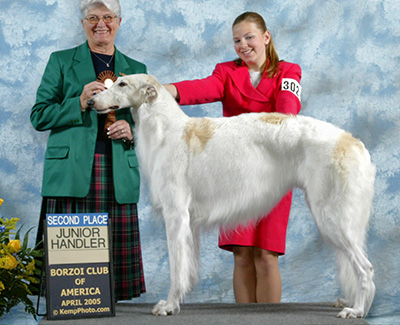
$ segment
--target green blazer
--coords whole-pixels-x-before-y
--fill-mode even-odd
[[[86,197],[89,191],[95,150],[98,124],[96,111],[88,110],[82,113],[80,109],[80,98],[84,85],[96,80],[96,76],[87,42],[75,48],[56,52],[51,54],[40,85],[37,92],[36,102],[32,109],[30,119],[34,128],[39,131],[45,131],[50,130],[45,157],[42,190],[42,196],[59,197]],[[134,149],[130,149],[120,140],[112,140],[112,154],[113,176],[116,201],[121,204],[138,203],[140,182],[137,158]],[[115,72],[118,77],[120,73],[128,74],[147,73],[146,65],[131,59],[115,49]],[[134,125],[129,108],[115,111],[117,119],[123,119]]]

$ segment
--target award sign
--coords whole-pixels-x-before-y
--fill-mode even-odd
[[[52,320],[65,319],[115,316],[114,288],[113,281],[111,244],[110,237],[111,229],[107,213],[90,214],[46,214],[45,235],[46,263],[47,317]]]

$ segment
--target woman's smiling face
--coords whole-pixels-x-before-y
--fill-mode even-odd
[[[236,52],[239,56],[246,64],[250,71],[255,70],[259,70],[261,66],[265,63],[266,59],[266,46],[270,40],[270,35],[269,31],[263,32],[253,23],[244,21],[233,26],[232,30],[233,34],[234,46]]]
[[[89,47],[93,50],[100,48],[106,48],[114,45],[115,38],[119,27],[120,26],[121,18],[115,17],[113,21],[109,23],[105,23],[103,19],[100,19],[97,24],[92,24],[86,19],[82,21],[82,24],[87,36]],[[116,17],[115,14],[106,7],[102,5],[101,6],[97,6],[92,9],[88,11],[86,18],[93,16],[102,17],[107,16]]]

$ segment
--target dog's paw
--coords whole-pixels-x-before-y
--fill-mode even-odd
[[[341,298],[339,299],[335,302],[333,306],[337,308],[342,308],[347,307],[349,306],[347,301],[344,299]]]
[[[160,300],[153,308],[151,313],[157,316],[164,316],[173,315],[174,313],[174,308],[173,304],[169,303],[168,302],[164,300]]]
[[[350,319],[351,318],[359,318],[363,317],[364,313],[363,310],[359,309],[351,308],[345,308],[339,313],[338,313],[337,317],[340,318]]]

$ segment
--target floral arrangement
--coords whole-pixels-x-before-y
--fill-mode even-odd
[[[16,226],[19,218],[4,219],[1,216],[0,221],[0,318],[4,313],[8,313],[13,307],[22,302],[25,306],[25,311],[31,314],[36,320],[36,313],[32,302],[27,296],[32,294],[29,286],[33,283],[38,283],[37,277],[34,276],[35,272],[35,257],[40,256],[41,252],[27,247],[29,233],[32,228],[27,231],[21,244],[20,233],[22,226],[16,231]],[[0,199],[0,207],[4,201]],[[9,238],[12,234],[14,239]]]

